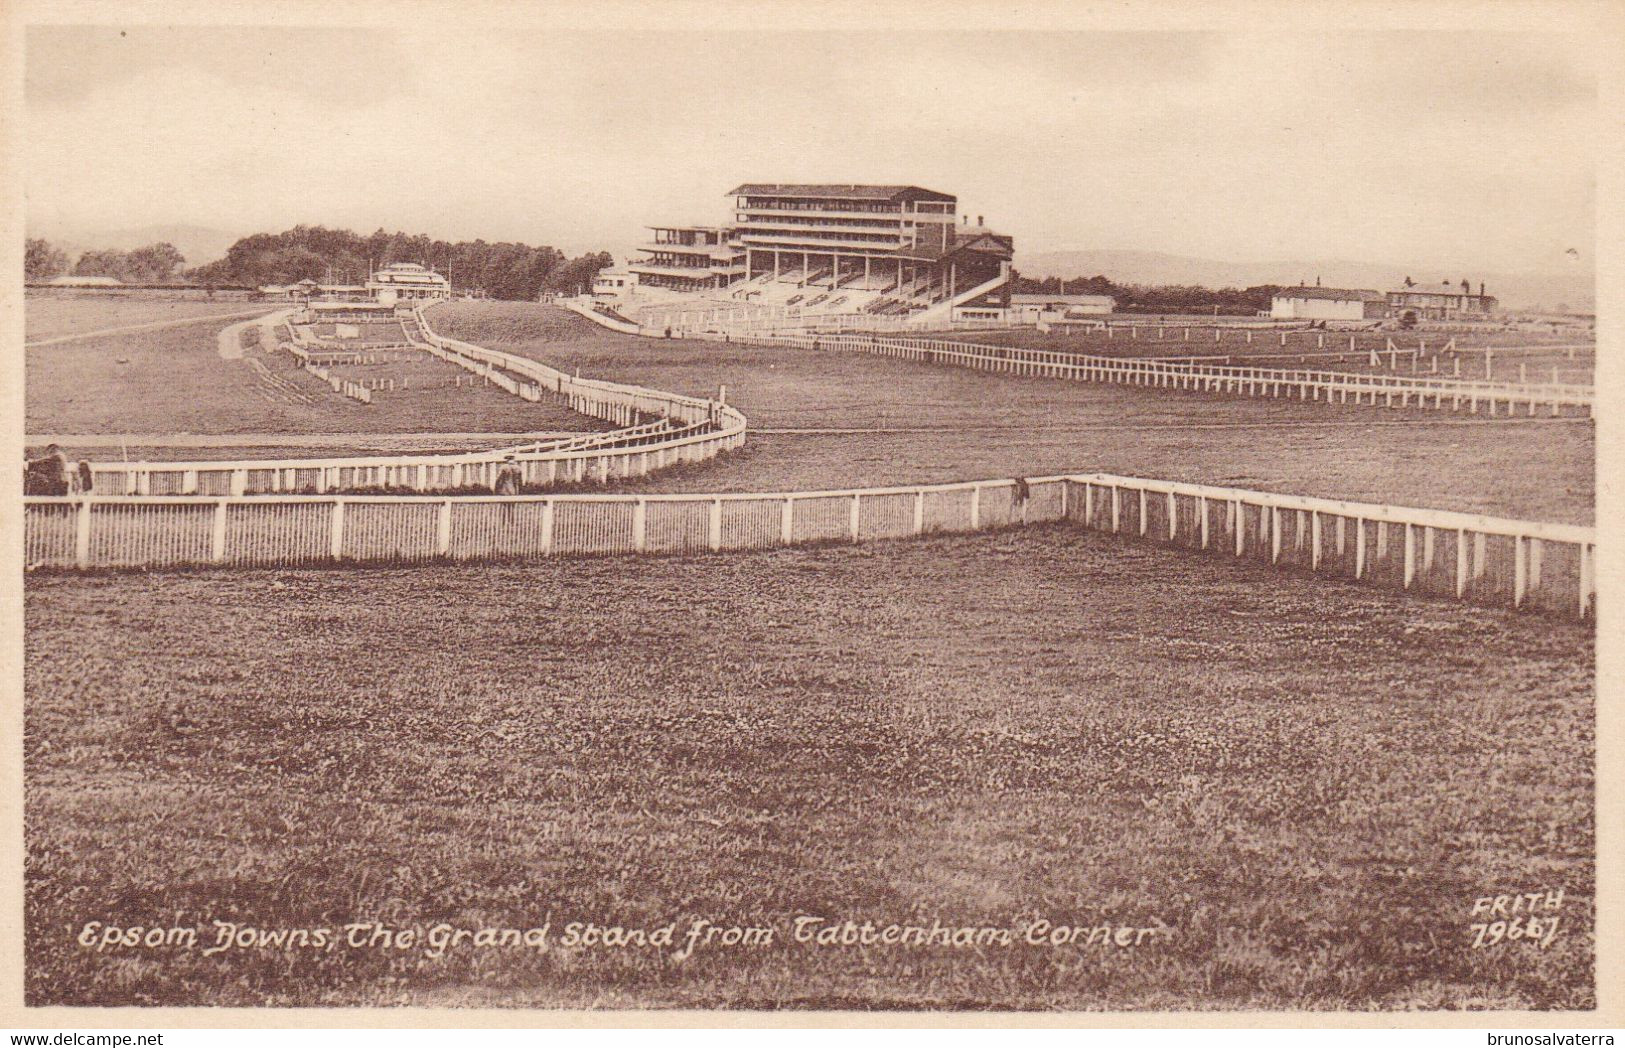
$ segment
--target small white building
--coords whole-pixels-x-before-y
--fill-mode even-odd
[[[1301,286],[1281,290],[1272,297],[1271,318],[1279,319],[1359,321],[1384,318],[1387,307],[1386,297],[1374,290],[1333,288],[1316,286]]]
[[[628,268],[617,266],[602,270],[595,276],[592,292],[594,299],[604,299],[621,300],[631,297],[639,283],[637,274]]]

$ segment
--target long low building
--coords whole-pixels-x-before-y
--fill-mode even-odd
[[[1109,315],[1115,310],[1116,299],[1108,295],[1082,294],[1011,294],[1008,320],[1015,324],[1035,323],[1047,315],[1054,316]]]
[[[1387,299],[1376,290],[1335,288],[1316,286],[1300,286],[1281,290],[1272,297],[1271,317],[1275,319],[1293,319],[1354,321],[1384,318],[1387,314]]]

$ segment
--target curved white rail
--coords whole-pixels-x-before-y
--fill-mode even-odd
[[[515,455],[525,485],[596,482],[643,475],[675,464],[701,461],[743,444],[747,421],[740,412],[722,402],[612,382],[576,377],[534,360],[441,336],[431,328],[421,306],[412,317],[427,351],[532,402],[549,395],[561,397],[573,411],[618,424],[618,430],[549,442],[455,454],[363,456],[294,459],[139,463],[91,463],[96,495],[263,495],[307,491],[320,494],[339,490],[378,487],[420,492],[490,488],[506,455]]]

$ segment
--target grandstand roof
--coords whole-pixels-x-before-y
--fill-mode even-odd
[[[1385,301],[1385,297],[1377,291],[1365,289],[1345,289],[1314,286],[1283,287],[1274,297],[1305,299],[1314,299],[1344,301]]]
[[[746,183],[726,195],[733,196],[767,196],[830,199],[898,200],[905,199],[956,202],[956,197],[916,186],[898,185],[811,184]]]

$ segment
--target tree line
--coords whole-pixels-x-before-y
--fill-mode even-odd
[[[166,242],[127,251],[99,250],[83,252],[70,270],[66,252],[44,239],[28,238],[25,253],[25,280],[42,281],[67,273],[79,276],[109,276],[126,283],[185,283],[204,287],[284,285],[308,279],[323,283],[364,283],[370,269],[396,262],[416,262],[447,275],[455,289],[501,299],[534,300],[544,292],[571,294],[590,289],[596,274],[614,261],[607,251],[570,258],[556,248],[514,242],[446,241],[380,229],[367,237],[347,230],[301,225],[284,232],[256,234],[237,240],[222,259],[186,269],[181,253]]]
[[[556,248],[513,242],[490,243],[483,240],[452,242],[380,229],[367,237],[347,230],[301,225],[281,233],[252,235],[234,242],[224,258],[187,271],[186,276],[194,283],[261,285],[294,283],[303,280],[361,284],[370,270],[400,261],[425,265],[448,277],[454,288],[501,299],[534,300],[543,292],[572,294],[590,287],[597,272],[613,263],[608,252],[587,253],[572,259]]]
[[[1283,288],[1277,285],[1262,285],[1241,289],[1231,287],[1219,289],[1187,285],[1143,285],[1119,284],[1104,276],[1038,279],[1017,274],[1013,274],[1012,292],[1019,294],[1062,294],[1076,294],[1111,295],[1116,301],[1116,312],[1132,313],[1215,315],[1253,315],[1270,310],[1272,297]]]
[[[176,280],[176,272],[185,262],[184,256],[170,243],[161,242],[126,251],[111,249],[100,249],[83,252],[69,271],[67,252],[42,238],[28,238],[25,243],[25,281],[44,281],[70,272],[74,275],[110,277],[125,283],[164,283]]]

